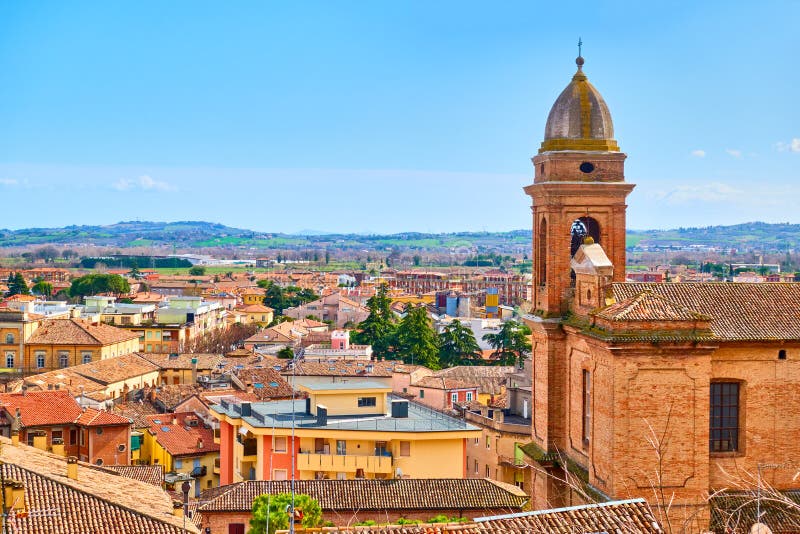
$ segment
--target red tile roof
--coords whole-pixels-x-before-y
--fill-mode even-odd
[[[102,410],[98,410],[91,408],[86,408],[75,422],[82,426],[92,427],[105,426],[128,425],[132,424],[132,419],[110,412]]]
[[[646,291],[662,296],[672,302],[712,317],[711,330],[716,338],[723,340],[800,340],[800,283],[616,283],[612,285],[613,295],[618,302],[635,297]]]
[[[0,394],[0,404],[13,418],[19,408],[22,427],[46,426],[74,423],[82,414],[82,409],[67,391],[39,391],[35,392],[15,393]]]
[[[707,321],[712,319],[708,316],[697,312],[682,304],[673,302],[665,296],[654,293],[649,289],[633,297],[618,302],[603,309],[595,314],[598,317],[612,321]]]
[[[98,324],[93,324],[87,321],[79,319],[50,319],[42,322],[38,329],[31,335],[27,343],[31,345],[38,344],[96,345],[108,345],[138,339],[138,334],[102,323]]]
[[[150,424],[148,431],[154,436],[159,444],[172,456],[190,456],[201,455],[211,452],[216,452],[220,451],[220,446],[214,443],[213,429],[203,427],[203,423],[194,413],[188,412],[182,413],[166,414],[146,416]],[[193,418],[198,421],[196,426],[189,426],[187,418]],[[177,423],[173,425],[173,418],[177,419]]]

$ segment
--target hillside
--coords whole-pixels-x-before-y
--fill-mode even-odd
[[[61,228],[36,228],[16,230],[0,230],[0,247],[20,247],[41,245],[82,246],[88,245],[123,248],[142,247],[162,247],[186,249],[221,248],[286,249],[323,248],[378,250],[419,250],[468,253],[478,248],[506,253],[524,253],[530,248],[531,234],[529,230],[518,230],[503,232],[417,233],[413,232],[385,235],[337,234],[289,234],[260,232],[201,221],[158,222],[142,221],[125,221],[116,224],[101,226],[69,226]],[[800,225],[784,223],[775,224],[753,222],[736,225],[664,230],[629,230],[627,239],[628,247],[637,250],[699,246],[744,250],[781,251],[796,249],[800,243]]]

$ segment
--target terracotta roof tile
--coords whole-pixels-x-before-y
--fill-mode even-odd
[[[42,322],[38,329],[31,335],[27,343],[32,345],[39,344],[95,345],[108,345],[138,339],[138,334],[102,323],[95,324],[79,319],[50,319]]]
[[[13,418],[18,408],[20,412],[21,426],[26,427],[56,425],[74,423],[82,414],[81,408],[70,394],[66,391],[43,391],[39,392],[13,393],[0,394],[0,404]]]
[[[488,479],[395,479],[387,480],[365,479],[347,480],[296,480],[295,487],[297,492],[307,494],[318,500],[321,507],[327,510],[382,510],[393,508],[410,510],[443,509],[461,510],[466,509],[521,509],[528,500],[528,496],[516,487],[495,482]],[[201,499],[210,501],[200,507],[201,512],[212,511],[250,511],[255,497],[267,492],[278,493],[290,491],[291,481],[248,481],[231,485],[229,491],[215,490],[211,499],[204,493]]]
[[[712,317],[711,330],[716,338],[727,340],[800,340],[800,283],[614,283],[612,287],[614,297],[620,302],[647,291],[663,296],[673,302]]]
[[[163,465],[105,465],[104,468],[115,472],[124,477],[147,483],[155,486],[162,487],[164,483],[164,470]]]
[[[146,416],[151,425],[148,431],[154,435],[159,444],[163,446],[172,456],[188,456],[201,455],[211,452],[218,452],[220,448],[219,444],[215,444],[213,430],[204,427],[202,422],[193,412]],[[197,426],[189,426],[187,418],[193,418],[197,421]],[[173,417],[177,419],[177,424],[172,423]]]
[[[365,361],[344,360],[338,359],[330,361],[300,361],[295,365],[294,374],[308,376],[354,376],[387,377],[392,377],[392,371],[396,365],[401,365],[397,362],[391,361]],[[288,375],[293,374],[291,369],[286,368],[281,374]]]
[[[639,294],[616,303],[605,308],[594,314],[598,317],[611,321],[709,321],[711,317],[697,312],[684,305],[672,301],[666,297],[647,290]]]
[[[83,426],[92,427],[103,426],[126,425],[132,424],[132,419],[110,412],[102,410],[98,410],[91,408],[86,408],[77,419],[75,422]]]
[[[194,525],[187,523],[187,531],[182,528],[183,519],[172,515],[172,499],[159,487],[136,480],[124,478],[117,474],[79,462],[77,479],[67,478],[66,458],[23,445],[13,446],[7,438],[0,438],[2,445],[0,452],[4,480],[16,480],[24,483],[27,517],[16,516],[9,520],[14,526],[13,531],[19,534],[52,534],[93,533],[122,534],[144,532],[158,534],[177,534],[183,532],[198,532]]]
[[[222,355],[218,354],[200,353],[182,353],[174,356],[169,353],[139,353],[139,356],[161,369],[193,369],[192,359],[196,359],[197,370],[214,370],[223,359]]]
[[[428,388],[433,389],[439,389],[448,390],[459,389],[476,388],[478,385],[471,381],[465,381],[457,379],[439,376],[427,376],[411,383],[411,386]]]

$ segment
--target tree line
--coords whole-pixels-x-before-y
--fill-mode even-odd
[[[472,330],[457,320],[453,321],[438,334],[434,330],[425,307],[409,305],[403,318],[397,321],[390,307],[391,302],[385,286],[381,286],[376,293],[367,301],[368,317],[358,325],[357,330],[352,336],[353,342],[359,344],[372,345],[374,356],[379,359],[401,360],[405,363],[423,365],[432,369],[462,365],[482,365],[486,363]],[[529,339],[530,331],[525,325],[514,321],[503,322],[499,332],[486,334],[482,338],[494,349],[490,363],[497,365],[519,365],[530,354],[531,346]]]

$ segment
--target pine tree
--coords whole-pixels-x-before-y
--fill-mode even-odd
[[[355,344],[372,345],[374,355],[380,359],[391,357],[390,350],[395,330],[394,316],[390,308],[391,301],[388,295],[386,285],[381,285],[376,294],[367,300],[367,307],[370,311],[368,317],[358,325],[358,331],[353,334],[352,339]]]
[[[524,360],[531,351],[530,334],[530,330],[526,325],[518,323],[514,321],[506,321],[501,327],[500,331],[496,334],[491,333],[483,336],[483,340],[488,342],[495,350],[493,356],[495,363],[499,365],[521,365]]]
[[[448,324],[439,336],[439,362],[444,367],[450,367],[460,365],[480,365],[482,362],[480,348],[471,329],[464,326],[459,320],[455,320]]]
[[[422,365],[432,369],[437,369],[441,367],[439,361],[439,348],[438,337],[432,327],[426,308],[422,306],[410,306],[407,310],[406,315],[398,325],[395,336],[395,355],[406,363]]]
[[[25,295],[30,295],[30,291],[27,285],[21,272],[17,272],[9,276],[7,284],[9,289],[8,296],[20,294]]]

